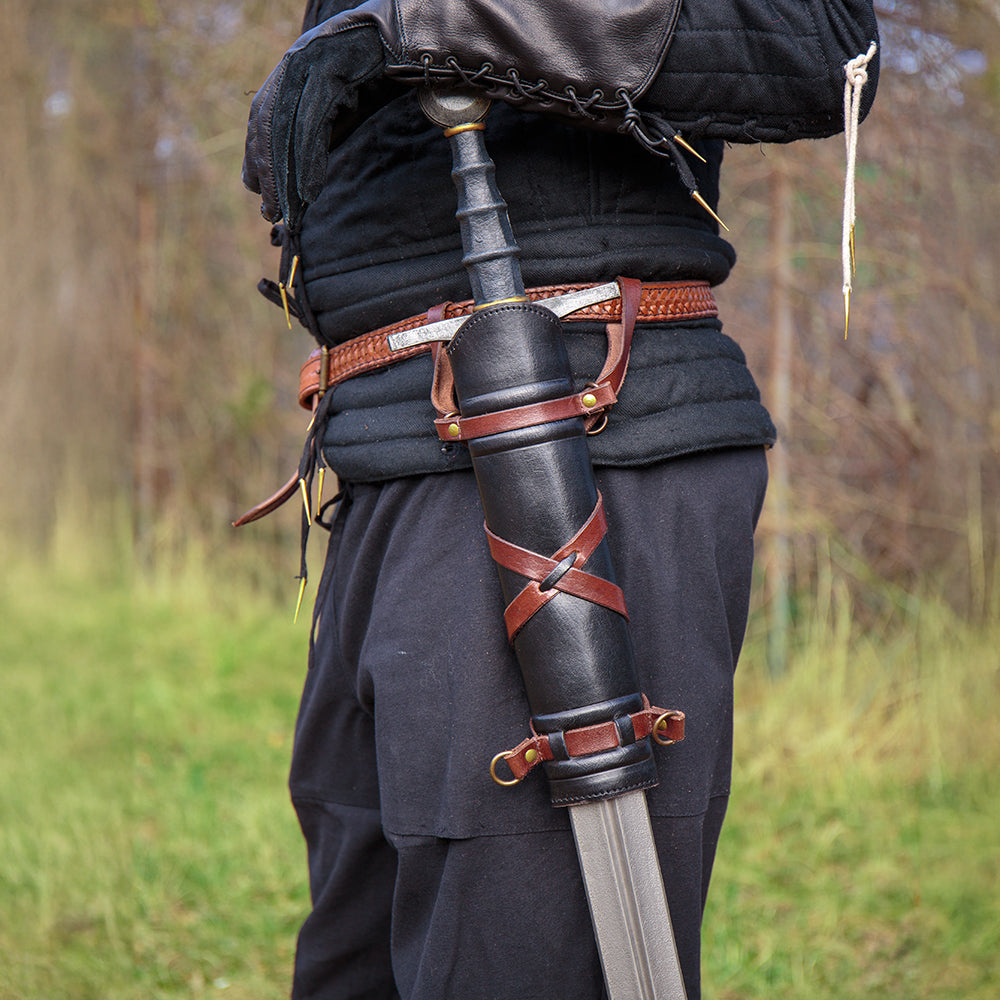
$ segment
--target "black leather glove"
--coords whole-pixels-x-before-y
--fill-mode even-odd
[[[530,110],[581,119],[599,127],[616,128],[652,81],[663,58],[680,6],[680,0],[439,0],[372,0],[335,16],[298,38],[255,96],[251,107],[243,172],[245,186],[262,195],[262,214],[273,223],[282,217],[293,232],[299,229],[306,206],[317,198],[325,177],[326,154],[332,142],[396,93],[400,84],[437,84],[485,89],[487,94]]]
[[[333,18],[298,38],[256,94],[251,104],[242,174],[244,186],[262,196],[261,213],[270,223],[283,218],[291,231],[298,232],[306,207],[318,197],[326,178],[326,153],[333,142],[335,125],[358,120],[363,110],[362,96],[369,100],[378,99],[384,83],[385,51],[374,25],[356,24],[337,29]]]

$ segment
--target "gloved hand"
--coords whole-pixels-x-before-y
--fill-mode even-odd
[[[317,198],[326,179],[326,154],[334,139],[334,125],[357,120],[362,106],[361,97],[377,98],[384,83],[385,51],[375,26],[362,24],[336,31],[335,18],[300,36],[252,99],[242,173],[243,185],[262,196],[261,213],[271,223],[283,218],[291,231],[298,232],[306,207]]]
[[[326,155],[332,143],[400,91],[400,84],[474,87],[528,110],[580,119],[598,127],[617,128],[656,75],[676,20],[681,0],[435,0],[372,0],[332,17],[297,39],[252,101],[243,170],[244,185],[262,195],[262,213],[271,223],[283,218],[291,231],[298,231],[306,206],[317,198],[325,179]]]

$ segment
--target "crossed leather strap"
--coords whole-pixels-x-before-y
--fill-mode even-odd
[[[585,572],[581,568],[605,536],[607,529],[602,497],[599,492],[597,502],[589,518],[573,537],[549,558],[515,545],[501,538],[485,527],[491,555],[498,564],[526,578],[530,581],[505,609],[504,619],[511,642],[532,616],[561,591],[603,606],[628,618],[624,595],[618,586],[604,579]]]

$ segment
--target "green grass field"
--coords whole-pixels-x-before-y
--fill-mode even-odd
[[[304,853],[285,787],[296,701],[304,667],[307,625],[263,601],[213,590],[204,580],[132,590],[113,573],[95,577],[7,566],[0,593],[0,1000],[128,1000],[191,997],[257,1000],[287,996],[295,932],[307,906]],[[720,850],[706,924],[704,971],[706,1000],[861,998],[995,1000],[1000,996],[1000,741],[995,722],[1000,706],[1000,629],[970,631],[932,602],[889,626],[856,635],[844,600],[798,626],[790,669],[777,681],[764,673],[760,625],[754,620],[739,677],[735,790]]]

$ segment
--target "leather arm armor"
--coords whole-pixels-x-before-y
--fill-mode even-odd
[[[253,98],[248,129],[243,174],[245,186],[262,195],[262,212],[272,223],[283,217],[294,233],[325,182],[326,152],[407,85],[471,88],[523,108],[599,129],[629,133],[650,151],[673,158],[685,184],[692,184],[679,149],[677,132],[742,142],[781,141],[835,134],[843,128],[844,62],[865,51],[878,34],[871,0],[640,0],[369,0],[353,9],[342,10],[299,37]],[[878,67],[873,60],[860,114],[866,114],[874,96]]]

